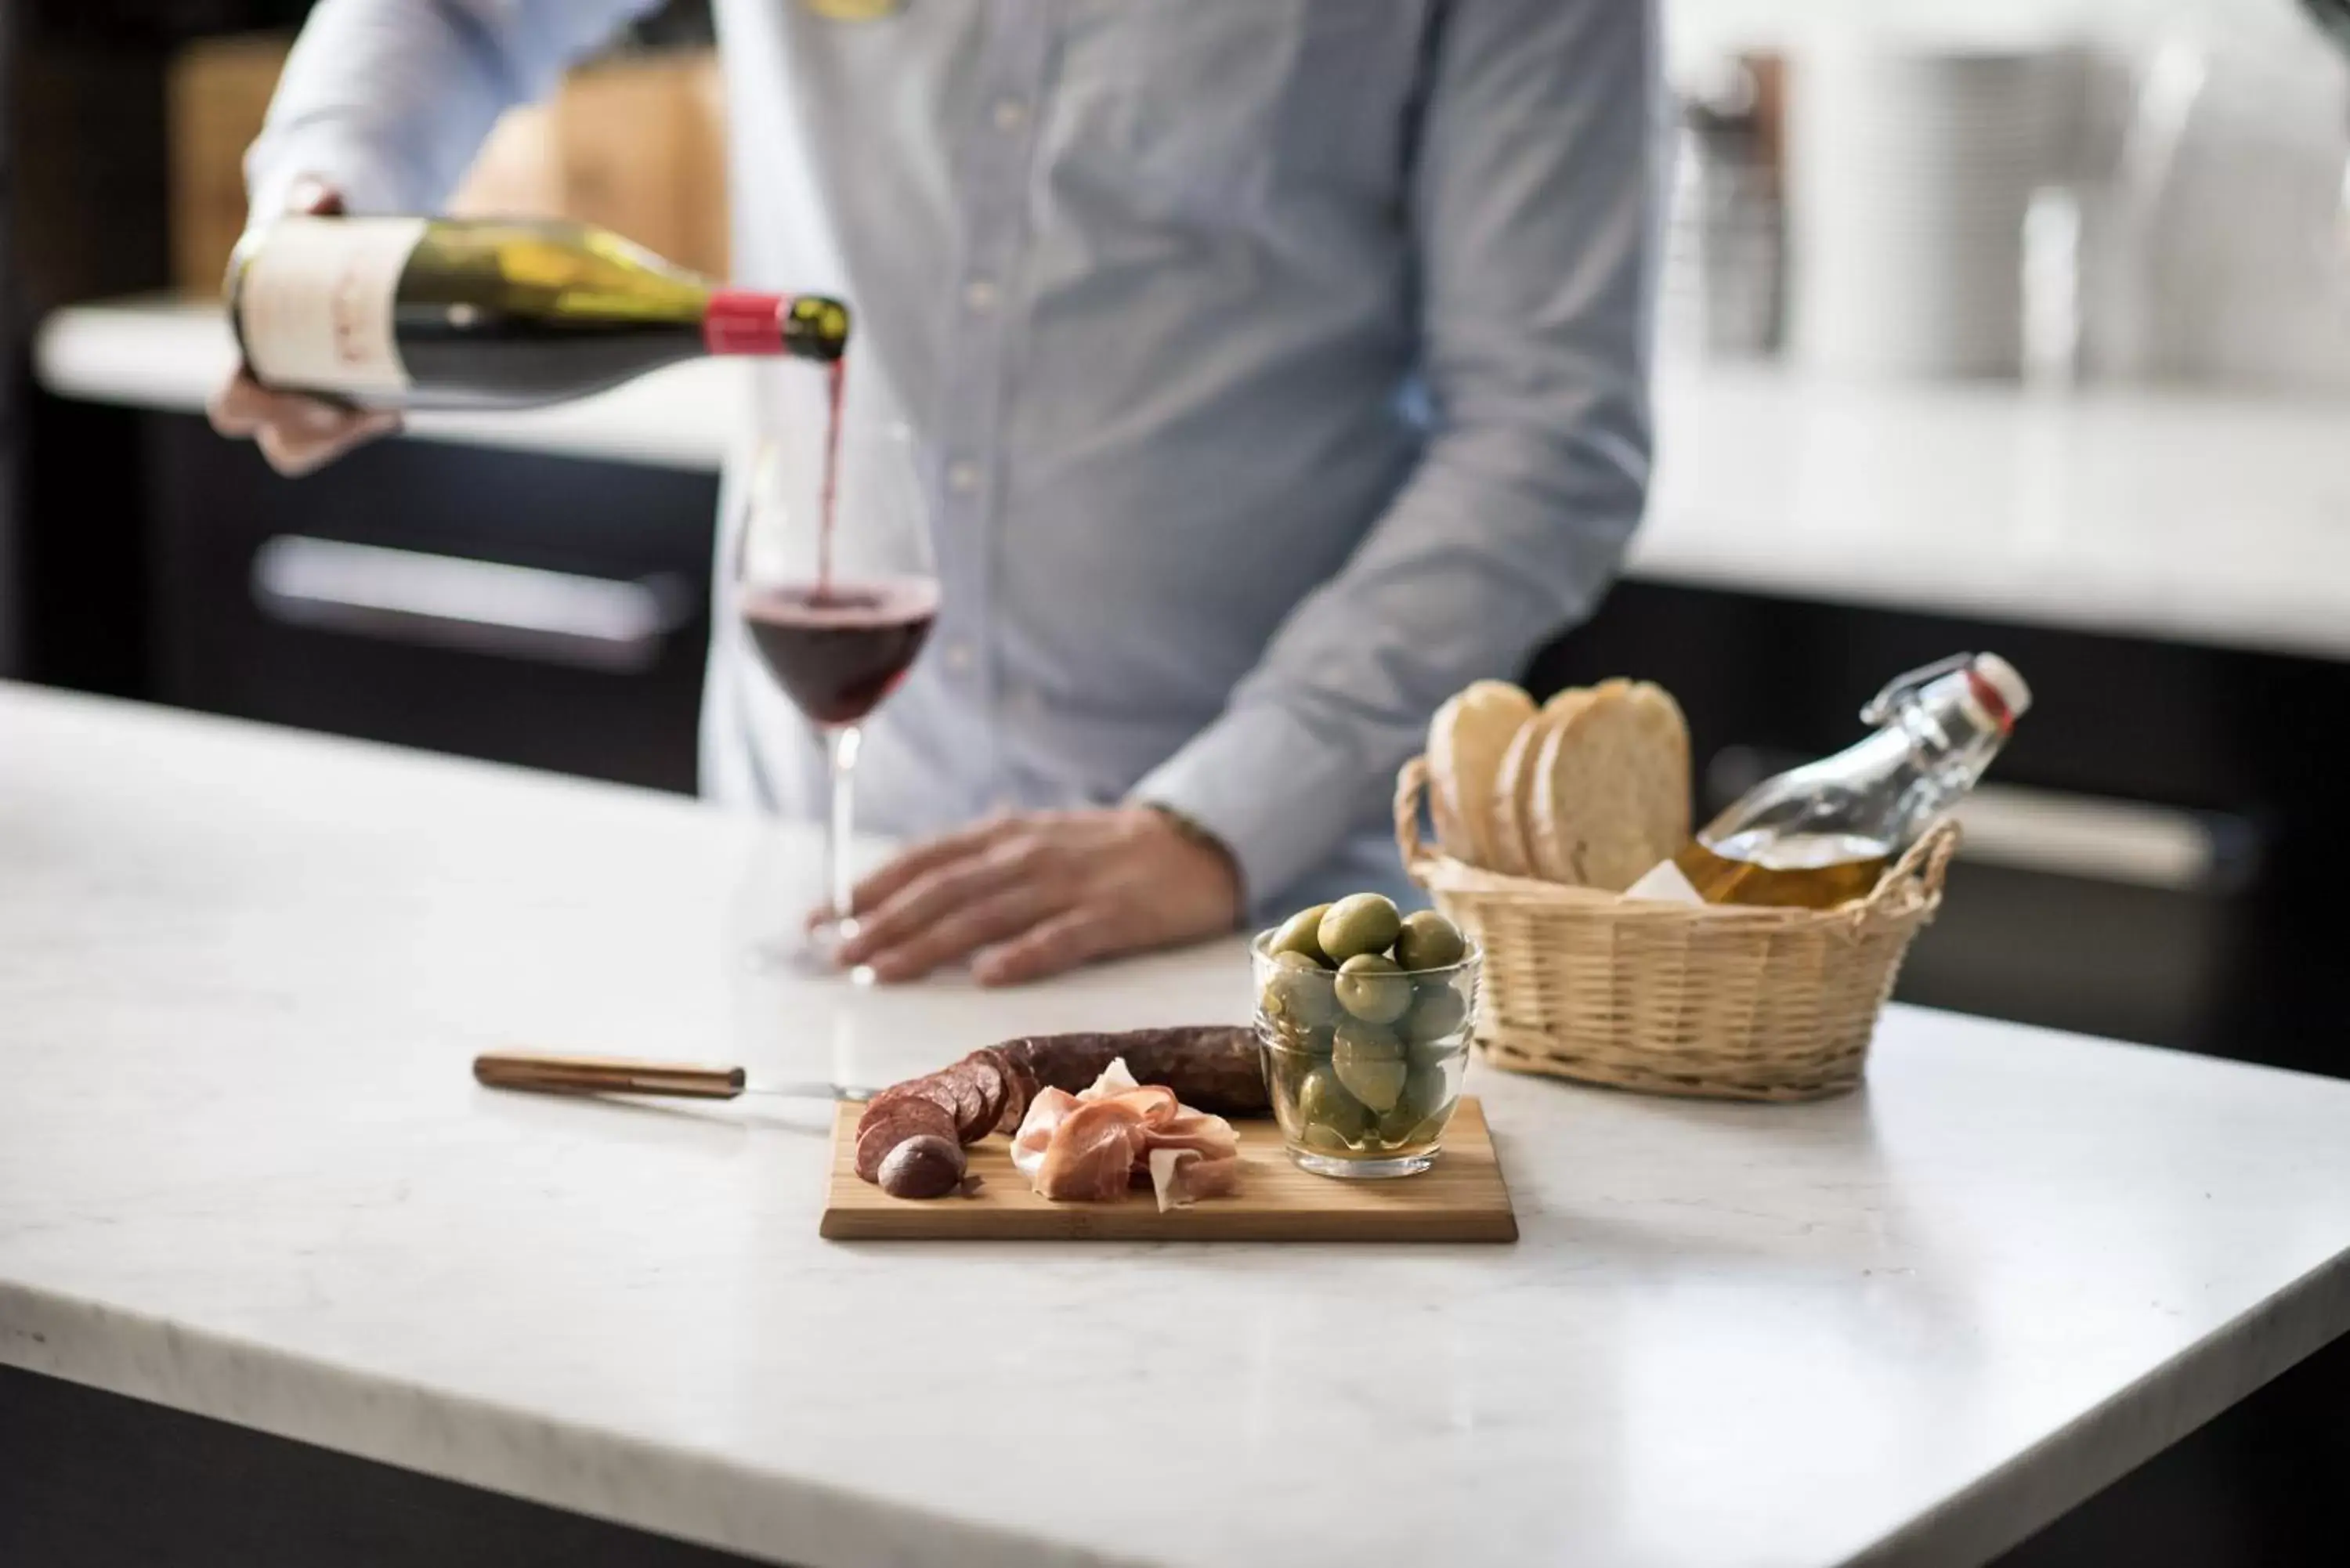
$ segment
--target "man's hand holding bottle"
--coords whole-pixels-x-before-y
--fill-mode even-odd
[[[366,441],[396,431],[401,423],[398,413],[354,410],[313,397],[272,391],[259,385],[242,364],[210,399],[207,410],[213,428],[224,437],[253,440],[274,469],[291,477],[311,472]],[[337,215],[343,209],[340,196],[316,180],[297,182],[288,202],[288,213],[316,215]]]

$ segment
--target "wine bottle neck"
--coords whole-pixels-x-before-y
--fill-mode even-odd
[[[734,289],[714,290],[703,313],[702,332],[706,351],[715,355],[784,355],[825,361],[837,360],[845,351],[848,329],[847,306],[819,296],[793,296]]]
[[[713,292],[703,317],[702,330],[705,348],[712,355],[773,355],[784,353],[784,324],[790,302],[785,296],[726,289]]]

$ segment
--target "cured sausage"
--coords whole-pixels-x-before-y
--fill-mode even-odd
[[[1210,1114],[1231,1117],[1257,1117],[1271,1114],[1259,1047],[1252,1029],[1236,1026],[1191,1026],[1025,1037],[999,1048],[1019,1066],[1026,1066],[1040,1085],[1076,1093],[1092,1084],[1114,1059],[1122,1057],[1138,1083],[1171,1087],[1181,1103]]]
[[[978,1050],[950,1067],[889,1086],[869,1102],[858,1122],[855,1163],[858,1176],[902,1197],[937,1197],[957,1189],[965,1172],[961,1149],[996,1131],[1015,1132],[1035,1096],[1049,1085],[1073,1094],[1093,1084],[1112,1061],[1122,1057],[1139,1084],[1167,1086],[1183,1105],[1215,1116],[1247,1117],[1269,1115],[1269,1099],[1254,1034],[1243,1027],[1201,1026],[1028,1037]],[[938,1147],[941,1143],[955,1151],[951,1180]]]
[[[994,1047],[985,1047],[972,1054],[970,1060],[985,1063],[998,1073],[1003,1081],[1003,1100],[991,1130],[1008,1134],[1016,1130],[1025,1113],[1027,1104],[1038,1085],[1034,1077],[1026,1069],[1017,1066],[1004,1052]]]
[[[879,1169],[879,1184],[892,1196],[911,1199],[931,1199],[945,1196],[961,1189],[968,1168],[962,1147],[951,1139],[930,1134],[907,1139],[891,1149]]]
[[[1009,1088],[1003,1070],[984,1053],[974,1053],[957,1066],[976,1086],[980,1099],[973,1116],[969,1122],[958,1122],[959,1141],[966,1145],[978,1142],[993,1130],[1002,1114]]]
[[[954,1138],[958,1130],[952,1115],[925,1096],[908,1095],[889,1103],[870,1106],[858,1123],[854,1162],[858,1176],[867,1181],[876,1181],[885,1158],[898,1145],[916,1137],[932,1136]]]

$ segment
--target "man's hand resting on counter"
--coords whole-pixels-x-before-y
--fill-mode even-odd
[[[866,963],[881,981],[909,981],[967,958],[981,982],[995,986],[1044,978],[1093,960],[1192,941],[1234,929],[1243,915],[1241,878],[1227,855],[1157,809],[1129,806],[1008,816],[910,849],[858,885],[853,901],[861,929],[838,954],[844,968]]]
[[[261,387],[241,366],[210,400],[207,410],[213,427],[222,436],[253,439],[272,467],[288,477],[307,473],[366,441],[397,431],[400,422],[396,413],[359,411],[313,398],[274,392]],[[341,213],[341,197],[313,180],[297,183],[287,204],[290,213],[324,215]]]

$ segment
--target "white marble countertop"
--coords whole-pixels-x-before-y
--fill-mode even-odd
[[[781,931],[811,882],[806,840],[679,799],[0,684],[0,1361],[755,1556],[807,1564],[1553,1563],[1709,1567],[1978,1561],[2069,1506],[2350,1324],[2350,1085],[1906,1009],[1887,1016],[1867,1091],[1833,1104],[1771,1109],[1664,1102],[1478,1072],[1524,1232],[1516,1247],[846,1245],[819,1241],[823,1108],[660,1108],[498,1095],[470,1083],[469,1055],[491,1043],[741,1061],[777,1073],[892,1077],[1014,1032],[1237,1016],[1246,983],[1237,947],[1218,946],[1000,996],[951,985],[874,994],[754,972],[745,949]]]
[[[2336,659],[2350,657],[2350,404],[2176,389],[2113,387],[2064,397],[1992,384],[1861,385],[1807,379],[1775,369],[1668,367],[1659,381],[1659,472],[1651,507],[1627,566],[1634,578]],[[417,436],[699,469],[713,467],[736,439],[744,410],[738,365],[707,360],[673,369],[577,405],[517,414],[419,418]],[[52,390],[80,398],[193,411],[231,361],[233,346],[213,308],[136,305],[69,308],[47,320],[36,348],[37,371]]]

